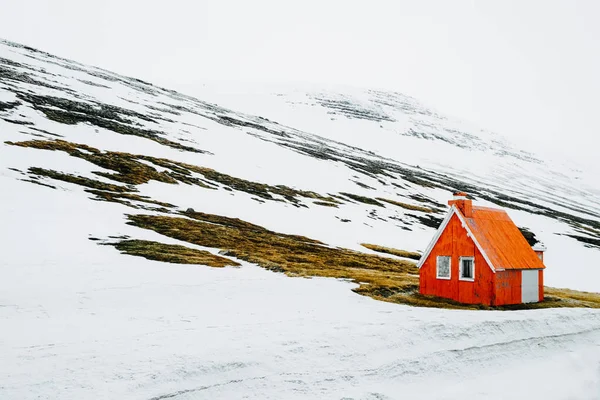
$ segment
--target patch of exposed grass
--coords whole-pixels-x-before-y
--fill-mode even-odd
[[[600,248],[600,239],[591,238],[579,235],[570,234],[566,234],[563,236],[567,236],[572,238],[580,242],[585,244],[587,247],[594,248]]]
[[[311,277],[316,276],[348,279],[360,285],[353,291],[379,300],[416,306],[463,309],[497,309],[502,310],[547,308],[554,307],[587,307],[600,308],[600,294],[579,292],[562,289],[546,288],[546,297],[543,302],[537,303],[498,307],[489,307],[481,305],[464,305],[451,300],[418,294],[419,281],[418,270],[413,262],[372,255],[346,249],[329,247],[317,241],[305,237],[279,233],[268,230],[263,227],[238,219],[190,211],[183,214],[189,218],[180,217],[148,215],[128,215],[128,224],[145,229],[149,229],[166,236],[202,246],[222,249],[224,254],[257,264],[267,269],[284,273],[290,276]]]
[[[407,174],[403,176],[403,179],[410,182],[421,186],[427,188],[435,188],[440,186],[434,182],[424,179],[420,178],[413,174]]]
[[[338,204],[340,204],[341,203],[336,203],[321,201],[314,201],[313,204],[327,207],[338,208]]]
[[[155,205],[162,207],[162,208],[158,210],[164,210],[168,211],[167,208],[173,208],[176,206],[169,203],[153,200],[146,196],[141,196],[137,194],[131,193],[118,193],[99,190],[89,189],[85,191],[87,192],[96,195],[96,200],[101,200],[110,202],[114,202],[126,205],[133,208],[146,208],[131,203],[131,201]]]
[[[161,136],[162,132],[136,127],[130,117],[134,117],[151,122],[157,122],[145,115],[131,110],[110,105],[98,103],[91,104],[57,97],[19,93],[18,98],[31,104],[35,109],[44,113],[48,119],[60,123],[72,125],[80,123],[88,123],[120,134],[136,136],[152,140],[163,145],[180,150],[198,153],[207,153],[207,152],[169,140]]]
[[[381,207],[385,207],[383,204],[376,200],[372,198],[367,197],[345,192],[341,192],[339,193],[351,199],[361,203],[378,206]]]
[[[436,201],[426,196],[419,194],[411,194],[407,196],[414,200],[425,204],[429,204],[436,207],[440,209],[441,212],[447,208],[447,206]]]
[[[363,243],[362,246],[371,250],[383,253],[394,255],[400,257],[407,258],[415,260],[419,260],[421,257],[421,253],[413,252],[402,250],[371,244]]]
[[[47,150],[63,151],[74,157],[83,159],[97,166],[116,172],[114,173],[95,172],[96,174],[118,182],[135,185],[149,182],[150,180],[154,180],[167,183],[177,183],[177,180],[165,173],[158,171],[154,168],[136,160],[134,156],[128,153],[114,152],[103,152],[95,148],[86,145],[73,143],[62,140],[54,140],[50,141],[42,140],[34,140],[23,142],[6,142],[7,144],[24,147]]]
[[[580,228],[580,229],[599,237],[600,237],[600,230],[591,228],[592,227],[584,226],[580,225],[582,224],[578,224],[576,225],[574,224],[575,226]]]
[[[449,299],[442,298],[431,296],[424,296],[419,293],[419,276],[412,276],[402,285],[383,287],[361,287],[354,290],[357,293],[369,296],[377,300],[419,307],[439,308],[450,309],[490,309],[489,307],[477,305],[467,305],[459,303]]]
[[[420,224],[436,229],[440,226],[443,221],[443,219],[434,216],[429,214],[424,216],[411,214],[406,214],[406,215],[414,218],[419,221]]]
[[[239,263],[228,258],[215,255],[207,251],[194,249],[179,245],[170,245],[157,242],[142,240],[124,240],[119,242],[108,244],[117,248],[121,253],[143,257],[150,260],[172,263],[183,264],[196,264],[222,268],[226,266],[240,266]]]
[[[272,195],[279,195],[289,202],[296,205],[300,202],[296,197],[301,197],[311,199],[316,199],[334,203],[338,203],[335,199],[318,194],[314,192],[294,189],[283,185],[278,185],[274,186],[266,184],[250,181],[224,174],[209,168],[195,166],[182,163],[176,163],[181,167],[187,168],[189,170],[203,175],[207,180],[212,181],[233,189],[251,194],[266,200],[278,200]]]
[[[222,249],[224,254],[257,264],[270,270],[286,273],[291,276],[319,276],[349,279],[363,286],[396,286],[411,279],[409,275],[417,272],[413,262],[398,260],[345,249],[328,247],[315,240],[300,236],[277,233],[241,220],[209,214],[191,212],[185,214],[191,218],[147,215],[130,215],[128,224],[152,230],[169,237],[203,246]]]
[[[34,123],[29,121],[19,120],[12,119],[6,118],[0,118],[6,122],[13,124],[26,126],[30,126],[34,125]]]
[[[20,82],[33,85],[54,89],[56,90],[69,91],[70,89],[49,84],[45,82],[40,81],[31,77],[28,73],[20,72],[12,68],[0,66],[0,81],[6,82],[7,81]],[[9,61],[11,67],[19,67],[27,69],[31,69],[23,64],[18,63]],[[5,64],[9,64],[2,60],[7,60],[2,58],[0,61],[0,63]]]
[[[426,213],[439,212],[438,210],[434,210],[430,208],[421,206],[413,205],[384,198],[377,198],[377,200],[391,204],[405,209],[416,211],[420,211]]]
[[[20,179],[21,181],[31,183],[49,188],[53,189],[57,189],[55,186],[49,185],[38,181],[34,179]]]
[[[64,137],[61,135],[57,134],[49,132],[49,131],[34,127],[29,127],[28,129],[42,133],[48,135],[56,137]]]
[[[545,287],[545,298],[556,299],[556,302],[561,304],[556,306],[563,307],[579,307],[600,308],[600,293],[585,292],[572,290],[571,289],[557,288]]]
[[[374,190],[374,188],[363,183],[359,181],[352,180],[352,182],[353,182],[359,186],[365,189],[372,190]]]
[[[11,102],[1,102],[0,100],[0,112],[3,112],[8,111],[17,107],[21,104],[21,103],[17,101]]]
[[[404,286],[377,288],[359,288],[354,290],[358,293],[368,295],[378,300],[410,305],[413,306],[452,309],[477,310],[524,310],[554,308],[600,308],[600,293],[592,293],[582,292],[566,289],[558,289],[549,287],[545,287],[545,296],[543,302],[500,306],[495,307],[473,304],[475,305],[463,304],[450,299],[431,296],[427,296],[419,294],[418,275],[413,284]],[[366,291],[363,289],[371,289]]]
[[[27,180],[22,178],[22,180],[55,189],[55,186],[45,184],[37,181],[37,177],[45,177],[89,188],[84,191],[96,195],[94,200],[98,200],[119,203],[137,209],[145,209],[166,212],[170,212],[169,208],[176,207],[171,204],[154,200],[131,192],[136,192],[135,188],[110,184],[89,178],[36,167],[31,167],[28,172],[36,179]],[[159,206],[160,208],[137,205],[131,202],[137,202]]]
[[[220,225],[230,228],[238,229],[241,231],[250,232],[248,231],[269,235],[275,235],[302,242],[314,244],[325,245],[324,243],[317,240],[311,239],[304,236],[283,234],[273,232],[263,227],[237,218],[233,218],[189,210],[181,213],[181,214],[199,221],[207,222],[211,224]]]
[[[146,183],[152,180],[170,184],[183,183],[210,189],[216,189],[219,185],[235,190],[242,191],[266,200],[277,201],[287,201],[295,205],[301,204],[299,198],[305,198],[335,204],[342,204],[332,196],[324,196],[314,192],[294,189],[283,185],[270,185],[246,180],[228,175],[212,169],[166,159],[120,152],[102,151],[86,145],[69,142],[62,140],[32,140],[23,142],[5,142],[6,144],[23,147],[55,151],[63,151],[74,157],[83,159],[97,166],[113,171],[115,173],[99,172],[94,173],[117,182],[135,185]],[[159,171],[148,163],[167,169],[164,171]],[[204,179],[193,176],[194,173],[201,175]],[[286,200],[283,200],[273,196],[281,196]]]
[[[68,174],[52,170],[34,167],[30,167],[28,171],[32,174],[38,176],[42,176],[65,182],[98,190],[115,192],[120,193],[124,193],[129,191],[132,189],[122,186],[110,184],[85,177]]]

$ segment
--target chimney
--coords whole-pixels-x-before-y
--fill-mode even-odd
[[[449,206],[455,205],[466,218],[470,218],[473,216],[472,209],[472,200],[467,198],[467,193],[463,192],[455,192],[453,199],[448,201]]]
[[[543,263],[544,261],[544,253],[546,250],[547,249],[545,245],[540,242],[538,242],[532,248],[538,257]]]

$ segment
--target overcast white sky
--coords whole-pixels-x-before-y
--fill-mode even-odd
[[[452,1],[448,0],[378,1],[266,1],[107,0],[99,2],[75,0],[0,0],[0,37],[30,45],[46,51],[167,86],[225,80],[265,82],[323,82],[392,89],[411,95],[440,111],[529,143],[542,142],[549,148],[565,148],[570,154],[593,159],[600,129],[600,22],[600,1],[588,0]]]

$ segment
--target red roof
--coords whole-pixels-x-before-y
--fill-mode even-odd
[[[510,270],[519,269],[545,269],[544,265],[507,213],[503,210],[484,207],[473,206],[472,211],[472,217],[466,218],[458,209],[456,210],[466,222],[470,230],[491,264],[493,268]]]

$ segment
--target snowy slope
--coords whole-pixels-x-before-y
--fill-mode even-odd
[[[555,211],[597,222],[600,214],[600,187],[593,168],[581,166],[572,160],[558,159],[543,159],[530,152],[516,149],[509,141],[498,134],[484,130],[425,108],[414,99],[400,94],[335,86],[325,89],[317,87],[299,88],[295,86],[243,85],[236,82],[235,86],[206,84],[200,87],[181,88],[215,102],[242,111],[263,116],[317,135],[371,152],[387,160],[393,160],[405,166],[416,166],[432,173],[431,179],[444,181],[445,176],[457,181],[459,188],[477,188],[483,196],[475,196],[481,205],[517,207],[507,210],[519,226],[529,227],[549,248],[545,258],[546,264],[553,267],[547,271],[547,283],[551,285],[597,291],[600,287],[590,276],[598,277],[599,253],[586,244],[558,234],[570,234],[587,238],[589,231],[574,228],[573,224],[563,224],[569,217],[541,218],[537,215],[552,216]],[[445,205],[449,192],[431,191],[418,185],[410,190],[428,196]],[[401,231],[386,233],[376,239],[392,246],[402,246]],[[391,192],[371,179],[368,184],[386,194]],[[429,237],[414,249],[423,250]],[[407,194],[395,190],[395,195],[405,199]],[[511,196],[512,200],[497,202],[503,196]],[[598,243],[598,230],[592,237]],[[548,207],[541,212],[536,206]]]
[[[104,173],[114,172],[66,152],[14,146],[3,142],[59,139],[98,149],[163,158],[205,167],[250,182],[278,185],[325,195],[347,193],[442,209],[453,189],[467,188],[481,205],[498,203],[515,207],[508,211],[518,225],[529,228],[548,246],[546,280],[547,285],[600,291],[600,249],[562,234],[595,239],[593,231],[600,218],[599,187],[584,175],[514,148],[498,135],[472,128],[429,110],[401,94],[352,90],[278,88],[260,93],[253,89],[242,94],[216,88],[189,88],[186,95],[10,43],[0,41],[0,187],[2,192],[0,282],[0,399],[137,398],[141,399],[256,398],[353,398],[357,399],[436,398],[508,398],[581,399],[600,398],[600,313],[592,310],[550,310],[507,312],[444,311],[381,303],[349,291],[353,284],[337,280],[289,278],[241,261],[243,267],[219,269],[161,263],[124,255],[88,239],[128,236],[171,243],[179,242],[126,224],[124,216],[133,210],[124,204],[96,201],[81,186],[34,174],[31,166],[115,184]],[[153,180],[135,186],[140,196],[206,212],[239,218],[279,232],[309,236],[329,244],[369,252],[359,243],[369,243],[422,252],[436,229],[423,222],[440,214],[369,205],[346,197],[340,208],[318,207],[311,198],[298,196],[295,203],[273,193],[273,199],[192,173],[217,190]],[[157,206],[146,213],[163,213]]]

